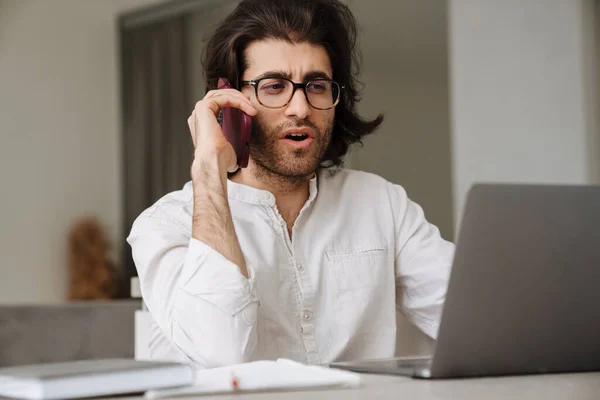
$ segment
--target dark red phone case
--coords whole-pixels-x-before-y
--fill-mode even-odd
[[[249,157],[249,145],[251,137],[252,125],[251,117],[242,111],[234,107],[224,107],[222,110],[222,119],[221,124],[223,133],[234,149],[237,157],[237,163],[240,168],[247,168]],[[219,78],[218,85],[218,89],[229,88],[233,88],[230,83],[226,78]]]

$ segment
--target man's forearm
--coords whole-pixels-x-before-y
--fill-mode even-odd
[[[227,196],[227,180],[222,178],[218,172],[204,165],[199,167],[192,175],[194,198],[194,209],[193,214],[192,237],[203,242],[217,251],[240,268],[241,273],[247,278],[248,274],[245,261],[234,227]]]

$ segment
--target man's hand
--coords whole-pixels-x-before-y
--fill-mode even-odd
[[[196,103],[195,108],[188,120],[188,124],[195,147],[195,154],[191,172],[193,180],[197,174],[203,175],[207,173],[218,173],[222,180],[226,179],[227,172],[234,172],[237,168],[237,161],[235,152],[231,144],[227,141],[217,120],[218,113],[224,107],[235,107],[254,117],[257,112],[250,100],[240,92],[234,89],[210,90],[202,100]]]
[[[198,102],[188,122],[195,148],[194,160],[191,169],[194,197],[192,237],[204,243],[217,251],[230,261],[237,265],[244,276],[249,277],[244,257],[234,227],[227,195],[227,172],[234,172],[237,168],[237,161],[235,151],[224,135],[216,117],[222,107],[236,107],[251,116],[256,115],[257,111],[248,99],[239,91],[232,89],[222,89],[208,92],[202,101]]]

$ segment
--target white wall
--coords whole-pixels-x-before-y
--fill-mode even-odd
[[[0,132],[2,143],[0,147],[1,218],[0,239],[0,303],[47,303],[64,301],[67,289],[66,236],[71,225],[78,217],[90,214],[98,216],[106,226],[113,242],[120,237],[121,207],[119,90],[117,50],[117,15],[124,10],[157,1],[153,0],[113,0],[91,1],[69,0],[0,0]]]
[[[590,34],[593,19],[589,17],[594,5],[592,0],[449,0],[449,27],[453,160],[455,215],[459,221],[469,187],[476,181],[502,182],[569,183],[580,184],[593,182],[598,154],[591,151],[592,139],[599,134],[592,114],[598,111],[597,97],[588,91],[595,86],[585,71],[598,71],[598,65],[590,55],[593,45]]]

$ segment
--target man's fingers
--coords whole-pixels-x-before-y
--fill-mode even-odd
[[[208,92],[204,99],[200,103],[205,103],[216,116],[220,109],[224,107],[234,107],[240,109],[249,115],[252,116],[256,115],[256,109],[247,97],[246,97],[240,92],[234,89],[222,89]]]
[[[188,124],[195,148],[197,145],[198,137],[211,132],[221,132],[220,128],[217,122],[216,117],[221,109],[225,107],[233,107],[241,110],[251,116],[255,116],[258,112],[249,99],[240,92],[233,89],[221,89],[208,92],[202,101],[197,102],[193,111],[188,119]]]

